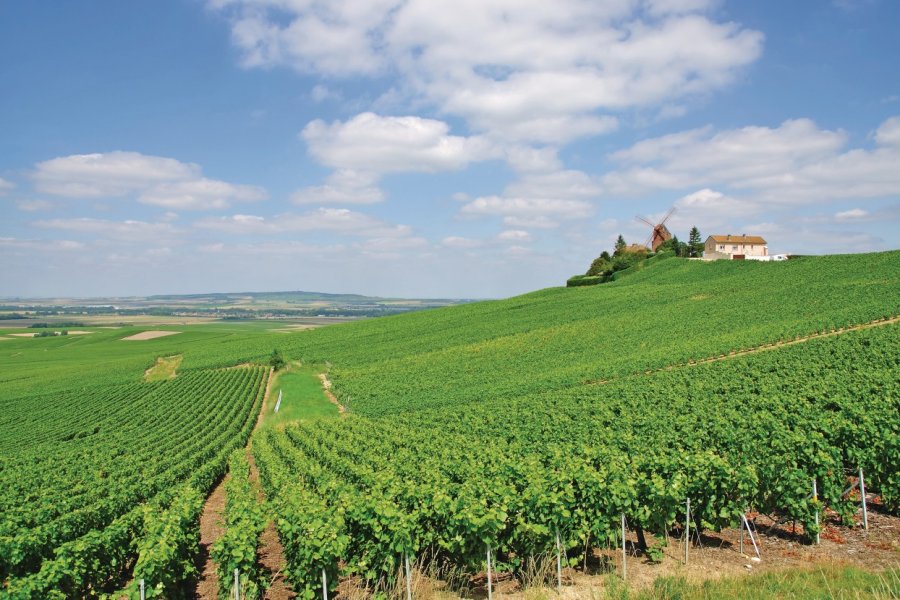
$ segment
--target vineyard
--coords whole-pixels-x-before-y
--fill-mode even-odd
[[[584,554],[586,547],[616,545],[621,514],[635,528],[660,535],[683,524],[685,499],[690,498],[695,528],[731,527],[749,509],[800,522],[811,536],[818,531],[815,514],[827,505],[849,518],[858,507],[842,498],[847,473],[865,469],[868,483],[892,510],[900,506],[900,376],[900,327],[894,325],[723,362],[628,379],[564,393],[549,392],[508,402],[425,411],[413,415],[372,418],[354,416],[342,422],[299,424],[260,436],[253,446],[263,481],[275,504],[295,586],[312,599],[320,586],[318,572],[344,564],[344,574],[357,574],[373,582],[396,573],[403,555],[434,552],[474,571],[483,565],[486,545],[493,549],[501,568],[517,571],[527,557],[553,552],[558,532],[564,551]],[[818,480],[819,501],[809,498],[812,478]]]
[[[807,542],[814,537],[826,506],[850,526],[857,506],[842,493],[861,468],[883,511],[900,510],[900,325],[884,321],[900,315],[900,252],[809,258],[780,263],[663,261],[603,286],[549,289],[521,296],[287,334],[215,325],[119,349],[127,329],[81,337],[6,341],[0,352],[0,572],[5,594],[17,598],[78,597],[122,590],[133,595],[138,577],[154,582],[150,596],[175,597],[180,583],[192,576],[198,502],[229,466],[224,535],[212,551],[223,581],[238,567],[244,589],[258,589],[267,582],[254,561],[254,541],[271,518],[284,548],[286,579],[301,597],[321,597],[323,570],[330,589],[349,576],[372,586],[393,586],[406,558],[430,557],[472,574],[483,570],[489,553],[497,570],[520,574],[531,557],[559,551],[572,564],[595,549],[619,544],[622,517],[652,547],[655,537],[685,527],[685,502],[690,499],[692,528],[712,530],[735,525],[749,511],[796,523]],[[309,373],[326,372],[346,413],[262,428],[251,436],[266,384],[268,357],[274,345],[291,360],[308,365]],[[174,379],[146,383],[141,376],[159,357],[184,356]],[[244,451],[248,439],[266,501],[259,504]],[[821,335],[793,346],[781,343]]]
[[[258,412],[268,370],[261,366],[227,370],[198,370],[165,382],[106,386],[34,397],[27,403],[5,405],[0,482],[4,493],[0,494],[0,573],[12,597],[75,597],[117,581],[131,565],[132,548],[154,547],[154,518],[182,501],[176,487],[184,483],[204,494],[224,471],[229,451],[246,443]],[[137,561],[137,572],[148,561]]]

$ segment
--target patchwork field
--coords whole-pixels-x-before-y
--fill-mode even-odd
[[[234,480],[225,506],[226,540],[217,552],[223,576],[238,568],[247,589],[262,591],[272,576],[257,563],[256,547],[265,522],[276,523],[286,584],[302,597],[321,597],[323,569],[332,592],[349,581],[390,590],[403,579],[404,559],[441,562],[458,573],[484,574],[488,553],[493,571],[524,582],[532,556],[560,556],[561,566],[594,565],[620,544],[623,516],[630,552],[650,560],[663,541],[682,533],[689,498],[692,529],[705,534],[770,517],[794,524],[795,543],[808,544],[829,526],[859,529],[858,496],[843,494],[863,470],[872,510],[889,517],[900,508],[900,299],[900,251],[876,254],[799,259],[780,263],[661,261],[612,283],[592,287],[548,289],[506,300],[475,303],[292,333],[236,324],[182,327],[181,334],[121,344],[139,328],[104,330],[72,338],[8,339],[0,352],[0,578],[9,597],[77,597],[129,589],[134,577],[160,583],[151,594],[170,598],[182,593],[198,551],[196,534],[200,503],[231,463]],[[266,411],[271,411],[279,390],[285,392],[285,413],[250,437],[263,401],[273,347],[293,366],[271,386]],[[176,378],[143,381],[146,371],[180,355]],[[326,374],[343,415],[316,389],[319,375]],[[175,550],[164,557],[153,551],[162,544]],[[252,453],[231,454],[250,440]]]

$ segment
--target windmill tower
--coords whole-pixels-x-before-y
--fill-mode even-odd
[[[660,245],[673,237],[671,233],[665,225],[666,222],[674,213],[677,209],[673,206],[659,223],[654,224],[648,219],[639,216],[635,217],[640,221],[652,227],[652,232],[645,245],[651,248],[655,253]]]

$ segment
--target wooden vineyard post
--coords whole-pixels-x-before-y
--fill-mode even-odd
[[[689,553],[690,531],[690,500],[688,497],[686,500],[685,532],[685,537],[684,560],[685,565],[687,565],[689,560]]]
[[[240,600],[240,592],[239,573],[239,569],[235,567],[234,572],[234,592],[235,600]]]
[[[412,600],[411,585],[411,574],[408,553],[404,553],[404,557],[406,580],[406,584],[407,600]]]
[[[556,535],[557,557],[557,570],[558,588],[558,592],[561,593],[562,584],[561,567],[561,543],[558,528],[556,528]]]
[[[818,507],[815,514],[815,522],[817,531],[816,536],[816,544],[820,544],[820,537],[819,526],[820,524]],[[813,486],[813,490],[812,497],[814,502],[818,502],[817,489],[817,483],[814,477],[812,482]]]
[[[859,467],[859,486],[861,497],[862,508],[864,529],[868,530],[867,508],[865,487],[863,471],[862,467]]]
[[[622,512],[621,519],[622,545],[623,564],[622,562],[622,574],[623,580],[627,580],[627,566],[626,543],[625,537],[626,529],[626,525],[625,516]]]
[[[323,600],[328,600],[327,580],[326,571],[323,566],[322,573],[322,588]]]
[[[487,572],[488,600],[492,600],[492,591],[491,568],[491,548],[489,544],[486,544]]]

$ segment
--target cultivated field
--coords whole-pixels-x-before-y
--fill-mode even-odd
[[[890,521],[900,506],[900,324],[900,252],[802,259],[779,263],[711,263],[665,260],[605,286],[544,290],[523,296],[292,333],[229,324],[180,328],[181,334],[125,344],[139,329],[99,330],[74,338],[7,339],[0,353],[0,483],[0,574],[11,597],[76,597],[129,588],[132,577],[158,583],[150,595],[173,598],[191,576],[200,503],[230,462],[233,473],[224,491],[226,535],[212,554],[224,581],[236,567],[247,589],[263,589],[271,577],[254,553],[267,522],[274,522],[281,545],[281,575],[297,595],[321,598],[323,569],[331,591],[369,586],[403,593],[403,562],[439,564],[457,591],[486,592],[486,563],[507,582],[539,583],[532,558],[551,557],[546,576],[555,583],[557,555],[569,582],[585,572],[621,571],[622,522],[625,518],[628,561],[672,560],[672,547],[686,528],[686,501],[691,500],[691,530],[707,539],[717,530],[782,522],[774,530],[804,547],[839,525],[859,531],[859,494],[843,494],[863,470],[873,514]],[[295,365],[279,390],[303,389],[310,408],[287,407],[289,416],[258,427],[249,454],[231,451],[245,446],[260,412],[273,346]],[[310,390],[319,373],[326,373],[344,413],[314,406]],[[898,537],[881,539],[861,566],[883,569],[897,553]],[[180,356],[181,362],[154,382],[142,378],[159,360]],[[177,550],[161,557],[160,542]]]

